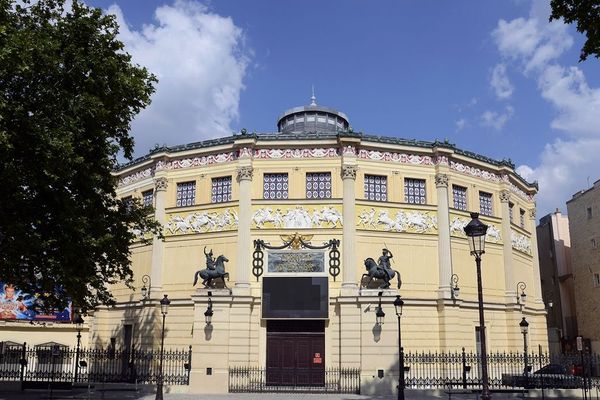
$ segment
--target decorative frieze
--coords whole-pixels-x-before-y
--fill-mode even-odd
[[[511,182],[509,182],[509,184],[510,190],[525,200],[532,202],[534,201],[534,196],[526,193]]]
[[[318,206],[312,207],[296,206],[287,208],[282,207],[274,210],[270,207],[260,207],[254,212],[252,217],[253,227],[259,229],[274,229],[319,228],[338,228],[343,226],[342,213],[336,206]]]
[[[236,208],[226,208],[217,210],[203,211],[198,211],[190,213],[179,213],[169,215],[168,219],[165,225],[165,235],[172,235],[192,233],[218,232],[237,229],[238,225],[238,216]]]
[[[450,168],[461,173],[469,175],[493,182],[501,182],[501,177],[494,173],[474,167],[469,166],[464,164],[453,161],[450,161]]]
[[[254,149],[254,158],[263,159],[292,159],[315,158],[322,158],[335,157],[339,156],[338,152],[338,148],[324,148],[302,149]]]
[[[416,165],[434,165],[432,157],[425,155],[410,154],[393,152],[387,152],[389,151],[382,152],[374,150],[369,150],[361,149],[358,154],[358,158],[369,160],[382,161]]]
[[[233,151],[217,154],[198,157],[178,159],[177,160],[165,161],[161,160],[156,163],[156,170],[172,170],[181,169],[204,166],[215,164],[219,164],[233,161],[235,158],[235,153]]]
[[[527,237],[512,230],[511,234],[512,248],[521,252],[531,255],[531,240]]]
[[[466,237],[464,230],[464,228],[471,220],[456,216],[451,219],[450,224],[450,232],[451,236],[460,237]],[[486,242],[500,244],[498,243],[502,243],[502,235],[500,229],[493,224],[487,223],[488,229],[486,235]]]
[[[436,155],[438,156],[434,156],[433,160],[435,165],[449,165],[449,160],[447,156],[446,156]]]
[[[150,177],[153,175],[153,169],[151,168],[147,168],[143,170],[142,170],[130,175],[128,175],[118,181],[118,186],[125,186]]]
[[[392,232],[425,233],[437,233],[437,217],[434,212],[415,210],[391,209],[385,208],[363,207],[358,209],[357,220],[357,228],[362,229]]]
[[[238,158],[251,157],[253,156],[253,152],[252,148],[243,147],[245,148],[240,148],[238,152]]]
[[[344,149],[342,151],[343,155],[348,155],[352,156],[356,155],[356,147],[349,145],[342,148]]]

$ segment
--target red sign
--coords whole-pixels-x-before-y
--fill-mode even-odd
[[[314,354],[313,363],[316,364],[320,364],[322,363],[322,359],[320,353],[316,353]]]

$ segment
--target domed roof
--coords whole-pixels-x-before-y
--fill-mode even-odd
[[[347,116],[343,113],[334,109],[317,105],[313,89],[310,105],[297,107],[285,111],[278,119],[277,125],[279,133],[334,133],[340,131],[347,131],[349,127],[349,121]]]

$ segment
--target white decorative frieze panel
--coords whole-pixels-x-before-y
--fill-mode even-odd
[[[181,234],[215,232],[234,230],[238,228],[238,216],[236,208],[224,208],[222,209],[215,209],[207,211],[198,211],[190,213],[179,213],[169,215],[166,223],[164,232],[165,236]]]
[[[450,232],[451,236],[460,237],[467,237],[464,231],[464,227],[470,222],[470,219],[465,218],[456,216],[451,216],[450,225]],[[493,224],[489,223],[485,223],[489,226],[486,235],[486,242],[491,243],[495,243],[497,244],[502,243],[502,237],[500,229]]]
[[[512,244],[512,248],[521,252],[531,255],[531,240],[527,237],[512,230],[511,234]]]
[[[130,175],[128,175],[119,180],[118,185],[119,186],[123,186],[128,185],[153,176],[153,169],[151,168],[147,168],[143,170],[142,170]]]
[[[373,150],[369,150],[361,149],[358,154],[358,158],[369,160],[392,162],[405,164],[420,165],[434,165],[432,157],[424,155],[411,154],[392,152],[384,152]]]
[[[510,189],[513,192],[525,200],[532,202],[534,201],[534,196],[526,193],[522,190],[512,183],[509,183]]]
[[[165,161],[158,161],[156,164],[156,170],[169,170],[182,169],[223,163],[233,161],[235,158],[235,152],[226,152],[217,154],[198,157],[178,159],[179,160]]]
[[[494,173],[474,167],[469,166],[464,164],[453,161],[450,161],[450,168],[459,172],[465,174],[480,178],[486,180],[494,182],[499,182],[502,180],[500,176]]]
[[[339,156],[338,148],[314,148],[312,149],[256,149],[254,152],[254,157],[260,159],[292,159],[315,158],[322,158],[335,157]]]
[[[330,228],[338,228],[343,226],[341,206],[304,206],[282,207],[274,209],[270,207],[263,207],[255,208],[252,218],[253,227],[259,229],[285,229]]]
[[[358,206],[357,209],[357,228],[362,229],[393,232],[422,233],[437,233],[437,217],[435,212],[416,210],[409,210],[382,208],[366,207]]]

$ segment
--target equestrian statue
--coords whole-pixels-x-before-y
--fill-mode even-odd
[[[215,259],[213,256],[212,248],[207,254],[205,245],[204,252],[206,259],[206,268],[195,272],[193,286],[197,284],[199,277],[203,279],[202,285],[203,284],[205,288],[213,288],[214,286],[213,280],[220,278],[223,282],[224,287],[227,288],[225,281],[225,276],[229,282],[229,273],[225,271],[225,267],[224,263],[229,261],[224,255],[220,255]]]
[[[397,274],[397,286],[399,290],[402,283],[399,272],[391,268],[391,258],[393,258],[393,254],[386,248],[382,249],[382,254],[378,259],[377,264],[374,259],[370,257],[364,260],[365,268],[366,266],[367,273],[362,275],[361,283],[366,276],[370,278],[364,287],[367,288],[373,279],[380,279],[384,281],[378,288],[385,289],[390,287],[390,280],[394,278]]]

